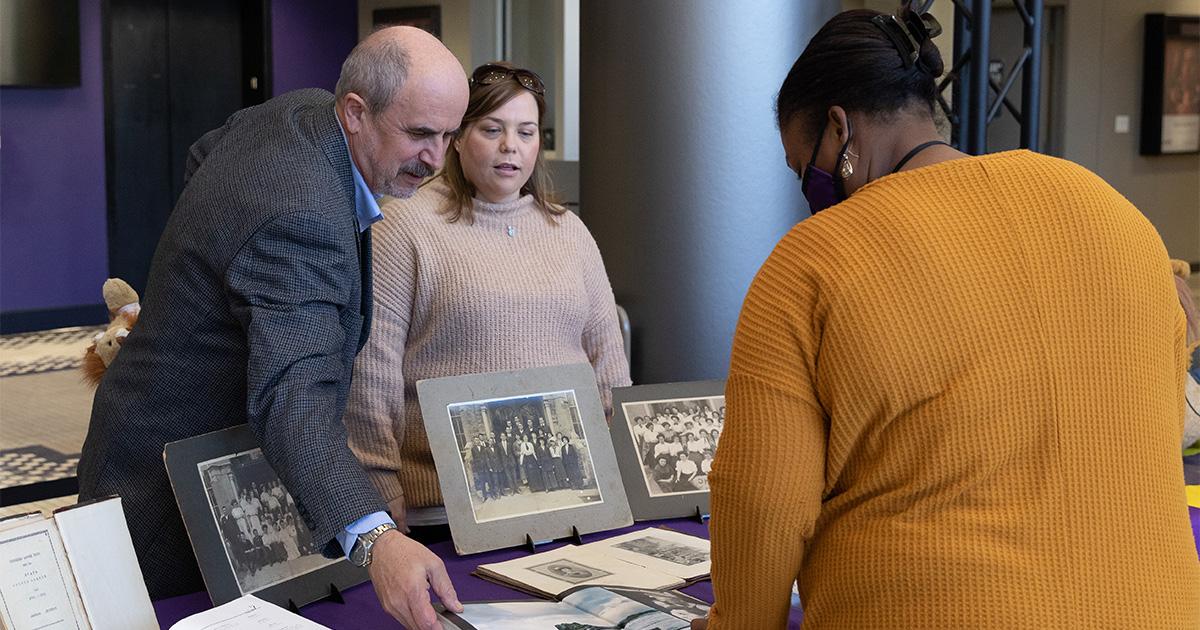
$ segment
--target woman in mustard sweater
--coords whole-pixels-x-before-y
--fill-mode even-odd
[[[930,38],[938,30],[934,21],[901,9],[894,16],[856,10],[837,15],[817,33],[790,71],[779,93],[776,111],[789,166],[800,176],[814,216],[798,225],[778,244],[749,288],[736,332],[726,392],[728,416],[711,474],[714,604],[708,630],[780,628],[788,616],[791,585],[798,580],[807,628],[1197,628],[1200,623],[1200,569],[1189,526],[1179,454],[1185,362],[1184,325],[1162,240],[1136,208],[1096,176],[1073,163],[1021,150],[971,158],[940,142],[932,114],[942,62]]]

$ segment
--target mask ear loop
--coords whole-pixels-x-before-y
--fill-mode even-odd
[[[809,161],[804,170],[805,176],[802,177],[801,188],[802,193],[806,193],[809,182],[809,178],[807,174],[810,169],[814,168],[814,164],[823,140],[823,135],[828,125],[828,117],[825,117],[819,130],[817,136],[817,140],[811,155]]]

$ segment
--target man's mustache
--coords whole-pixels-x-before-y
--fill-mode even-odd
[[[401,172],[417,177],[424,178],[430,177],[434,174],[434,170],[430,167],[422,162],[415,162],[406,164],[401,167]]]

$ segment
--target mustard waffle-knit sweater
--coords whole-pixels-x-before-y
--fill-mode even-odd
[[[603,403],[608,407],[611,387],[631,384],[613,295],[597,245],[579,218],[570,212],[549,219],[529,195],[503,205],[474,200],[474,224],[461,220],[450,224],[439,210],[448,200],[448,189],[436,179],[409,199],[390,199],[381,205],[386,219],[373,226],[374,313],[370,339],[357,358],[345,420],[349,444],[402,527],[407,509],[443,505],[440,489],[414,386],[420,379],[586,362],[593,365]]]
[[[1189,525],[1180,458],[1185,360],[1185,326],[1162,241],[1139,211],[1099,178],[1075,164],[1022,150],[950,161],[879,178],[839,205],[800,223],[777,246],[751,285],[737,326],[726,392],[728,415],[711,476],[714,605],[710,630],[778,628],[785,624],[791,584],[798,578],[807,628],[1115,628],[1200,628],[1200,571]]]

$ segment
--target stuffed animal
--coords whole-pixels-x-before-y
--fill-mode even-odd
[[[1183,446],[1185,455],[1200,453],[1200,310],[1187,282],[1190,272],[1190,266],[1186,261],[1172,260],[1172,266],[1175,276],[1177,292],[1187,320],[1187,342],[1192,361],[1185,379],[1185,388],[1186,398]]]
[[[109,313],[110,321],[108,328],[95,336],[85,352],[81,366],[84,379],[94,387],[98,385],[105,372],[116,356],[125,338],[130,332],[137,321],[140,313],[140,306],[138,294],[129,284],[119,278],[110,278],[105,281],[102,292]]]

